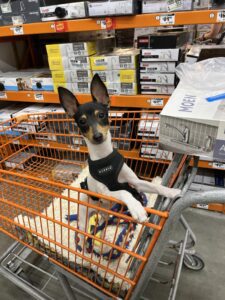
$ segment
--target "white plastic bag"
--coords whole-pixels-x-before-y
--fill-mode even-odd
[[[225,92],[225,57],[221,57],[217,58],[213,58],[205,60],[192,64],[187,63],[183,63],[179,64],[175,71],[177,75],[180,79],[182,83],[191,87],[195,89],[200,90],[205,93],[210,94]]]

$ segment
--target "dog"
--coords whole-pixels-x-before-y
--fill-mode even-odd
[[[179,189],[168,188],[161,185],[152,183],[139,179],[133,171],[128,166],[124,161],[122,155],[113,148],[111,140],[110,127],[108,115],[110,104],[110,98],[106,86],[96,73],[91,83],[91,93],[93,101],[80,105],[73,93],[62,87],[58,88],[59,99],[66,113],[75,120],[84,138],[88,148],[89,156],[88,162],[90,174],[87,179],[87,187],[90,191],[116,198],[122,201],[127,207],[130,213],[134,219],[141,223],[146,222],[148,218],[145,210],[137,195],[140,193],[155,193],[169,198],[173,198],[181,194]],[[80,206],[79,216],[83,216],[78,220],[80,229],[84,231],[85,225],[86,206]],[[88,196],[85,194],[81,194],[81,201],[88,201]]]

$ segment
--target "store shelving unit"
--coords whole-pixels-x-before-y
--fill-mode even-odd
[[[45,22],[36,23],[30,24],[26,24],[18,26],[13,26],[13,25],[1,27],[0,33],[0,37],[6,37],[18,35],[24,35],[43,34],[63,32],[71,32],[90,31],[110,29],[122,29],[146,27],[153,27],[171,25],[183,25],[206,24],[210,24],[217,23],[221,21],[219,15],[220,11],[216,10],[200,10],[198,11],[175,12],[167,13],[141,14],[134,16],[119,17],[105,18],[96,18],[73,20]],[[174,16],[172,24],[171,20],[166,22],[163,18],[165,16],[170,16],[172,15]]]
[[[6,38],[12,39],[25,36],[41,34],[54,34],[66,32],[73,32],[90,31],[112,29],[123,29],[147,27],[152,27],[176,25],[214,24],[216,23],[225,22],[223,15],[220,10],[200,10],[196,11],[177,12],[165,13],[143,14],[140,15],[120,17],[87,19],[59,21],[55,22],[45,22],[29,24],[25,24],[17,26],[12,25],[8,26],[4,26],[0,28],[0,41]],[[111,98],[111,105],[115,107],[149,108],[154,109],[162,109],[168,100],[170,96],[156,95],[143,95],[131,96],[113,95]],[[22,91],[14,92],[4,91],[0,93],[0,100],[7,101],[33,102],[38,103],[59,103],[59,99],[57,94],[53,92],[46,92]],[[200,161],[199,166],[201,168],[216,169],[221,169],[225,170],[225,164],[217,164],[212,162]],[[90,95],[86,94],[82,94],[80,95],[75,95],[81,104],[90,100]],[[210,205],[208,209],[210,209],[225,212],[225,209],[223,205]],[[140,157],[136,151],[129,151],[129,153],[122,153],[137,159]]]

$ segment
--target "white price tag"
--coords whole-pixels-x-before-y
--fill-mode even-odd
[[[15,140],[14,142],[13,140],[13,144],[20,145],[20,141],[19,140]]]
[[[34,96],[35,100],[38,101],[44,101],[44,95],[41,93],[35,93]]]
[[[7,99],[7,94],[4,92],[0,92],[0,99]]]
[[[12,28],[14,35],[23,35],[24,33],[23,26],[16,26]]]
[[[102,20],[100,21],[101,29],[106,29],[107,28],[106,25],[106,20]]]
[[[39,142],[39,146],[40,145],[43,147],[50,147],[50,144],[46,142],[47,143],[43,142]]]
[[[218,12],[217,15],[217,22],[225,22],[225,10],[222,10]]]
[[[208,210],[209,206],[210,205],[202,204],[197,204],[196,207],[199,208]]]
[[[168,11],[172,11],[183,8],[183,0],[167,0],[168,7]]]
[[[160,18],[160,25],[174,25],[175,23],[175,14],[167,14],[165,15],[161,15]]]
[[[215,162],[213,164],[213,168],[224,170],[225,170],[225,163]]]
[[[147,101],[152,105],[150,106],[162,106],[162,108],[164,104],[164,100],[160,98],[155,98]]]

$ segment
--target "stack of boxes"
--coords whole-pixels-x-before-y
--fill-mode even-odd
[[[137,83],[137,71],[139,51],[135,49],[118,49],[110,53],[100,55],[96,53],[96,42],[79,42],[77,43],[46,45],[47,50],[49,66],[51,71],[54,84],[54,89],[56,93],[59,86],[67,88],[76,94],[83,93],[90,93],[90,83],[93,76],[97,72],[108,89],[109,94],[134,95],[138,94]]]
[[[40,13],[39,8],[40,10],[40,0],[12,0],[10,1],[0,0],[0,16],[1,16],[0,20],[1,24],[0,25],[4,25],[4,26],[13,24],[14,25],[19,25],[25,23],[29,23],[40,22],[41,20]]]
[[[138,63],[139,51],[135,49],[118,49],[113,52],[103,55],[95,55],[91,57],[91,67],[93,74],[97,73],[105,84],[108,90],[109,94],[134,95],[138,94],[137,81],[137,69]]]
[[[175,71],[176,65],[179,60],[180,53],[180,49],[141,49],[140,72],[140,84],[141,94],[160,94],[171,95],[175,88]]]
[[[138,128],[138,137],[142,139],[141,147],[140,152],[140,157],[158,160],[164,160],[171,161],[173,156],[172,152],[167,151],[159,149],[159,116],[158,114],[146,113],[142,113],[141,116],[141,120],[139,121]]]
[[[56,93],[58,86],[66,87],[74,93],[90,93],[90,84],[92,77],[91,67],[90,56],[96,53],[96,42],[77,42],[79,43],[56,44],[48,45],[46,46],[47,50],[49,66],[51,71],[54,84],[54,89]]]

